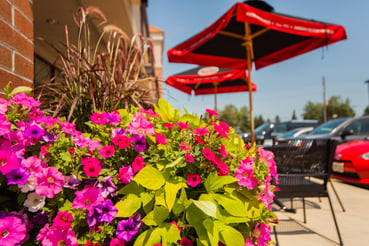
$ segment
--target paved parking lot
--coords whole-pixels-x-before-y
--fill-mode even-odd
[[[294,199],[293,206],[296,210],[296,214],[277,211],[276,210],[280,223],[277,227],[279,246],[320,246],[339,245],[339,241],[331,212],[329,205],[328,198],[321,198],[320,202],[318,198],[310,198],[305,199],[307,224],[303,223],[302,199]],[[343,212],[337,199],[330,185],[328,187],[341,234],[342,239],[345,246],[362,245],[369,245],[369,188],[364,188],[355,186],[336,180],[331,180],[341,200],[346,211]],[[290,203],[288,200],[284,203],[288,207]],[[273,232],[271,237],[274,238]]]

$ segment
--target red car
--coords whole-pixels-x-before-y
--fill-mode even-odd
[[[369,185],[369,138],[368,136],[363,140],[356,140],[345,143],[338,145],[336,150],[335,157],[332,167],[332,177],[348,182]]]

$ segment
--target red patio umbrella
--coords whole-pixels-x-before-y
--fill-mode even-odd
[[[248,91],[248,85],[246,71],[243,69],[233,69],[219,68],[214,66],[208,67],[200,66],[174,75],[169,76],[165,82],[169,85],[190,95],[191,95],[193,91],[195,95],[201,95],[214,94],[214,106],[216,112],[217,110],[217,94],[222,93],[230,93],[237,92]],[[252,91],[256,91],[257,88],[255,84],[252,83]]]
[[[277,63],[312,50],[347,38],[344,27],[337,25],[321,22],[314,21],[263,10],[258,8],[257,4],[264,1],[253,1],[238,2],[215,22],[204,30],[170,50],[166,53],[170,62],[187,63],[196,64],[204,66],[215,66],[229,68],[239,68],[248,70],[249,83],[251,84],[251,77],[252,63],[257,69]],[[252,95],[251,86],[249,86],[250,120],[251,118],[251,137],[253,143],[254,141],[254,127],[253,116]]]

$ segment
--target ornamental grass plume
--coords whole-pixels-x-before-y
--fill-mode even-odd
[[[119,109],[113,113],[102,111],[90,117],[85,124],[89,131],[82,132],[64,118],[55,118],[38,111],[38,102],[21,95],[15,100],[0,101],[0,113],[3,123],[11,126],[9,132],[0,136],[0,191],[3,198],[0,202],[0,245],[152,245],[267,245],[271,243],[270,229],[276,219],[271,207],[275,188],[272,180],[277,180],[275,162],[269,152],[256,146],[246,146],[233,129],[218,121],[214,112],[210,118],[204,118],[188,113],[182,114],[161,98],[153,111],[132,107],[128,110]],[[31,126],[36,126],[32,134],[26,128]]]

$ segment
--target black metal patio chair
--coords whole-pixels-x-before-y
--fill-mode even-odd
[[[343,243],[327,186],[331,172],[331,168],[337,142],[330,139],[294,139],[283,145],[277,145],[266,148],[274,153],[279,180],[278,191],[275,192],[275,203],[281,206],[283,206],[279,199],[289,198],[292,204],[292,198],[302,198],[304,219],[304,223],[306,223],[306,217],[305,198],[310,197],[315,197],[319,198],[324,197],[328,198],[330,207],[340,244],[343,245]],[[275,229],[276,240],[278,245],[277,233]],[[291,207],[289,211],[294,211]],[[289,209],[284,207],[285,211]]]

